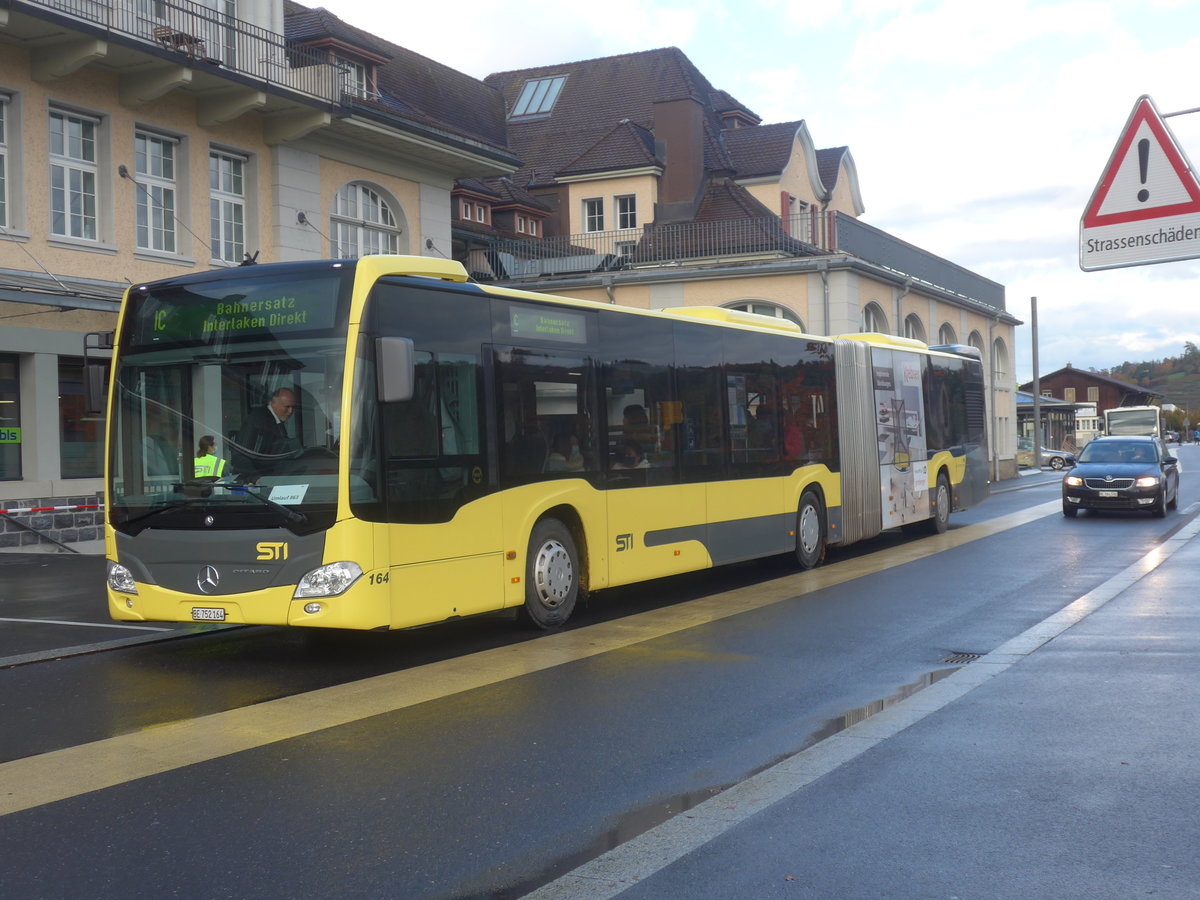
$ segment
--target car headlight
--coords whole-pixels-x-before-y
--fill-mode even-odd
[[[110,561],[108,565],[107,584],[113,590],[129,594],[138,594],[137,587],[131,571],[123,565]]]
[[[1073,487],[1078,487],[1083,485],[1083,480],[1080,476],[1069,475],[1064,478],[1064,484]]]
[[[1145,488],[1157,486],[1159,484],[1160,480],[1158,476],[1144,476],[1136,479],[1136,486]]]
[[[349,561],[341,561],[322,566],[309,572],[300,579],[293,596],[294,599],[335,596],[345,592],[364,573],[357,563]]]

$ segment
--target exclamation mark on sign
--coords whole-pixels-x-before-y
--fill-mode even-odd
[[[1140,176],[1141,184],[1145,185],[1147,176],[1150,145],[1150,141],[1144,138],[1138,141],[1138,149]],[[1149,198],[1149,191],[1144,188],[1137,193],[1137,199],[1144,204]]]

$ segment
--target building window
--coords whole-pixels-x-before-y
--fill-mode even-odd
[[[240,263],[245,255],[245,236],[246,158],[215,150],[210,152],[209,163],[210,187],[210,225],[212,255],[214,259],[232,263]]]
[[[1002,339],[997,338],[993,344],[993,384],[999,387],[1007,385],[1008,371],[1008,356],[1006,346]]]
[[[98,120],[53,110],[50,114],[50,133],[51,231],[53,235],[90,240],[97,240],[97,140]]]
[[[1099,395],[1099,386],[1089,386],[1087,389],[1087,401],[1091,403],[1098,403],[1100,398]]]
[[[926,338],[924,328],[920,318],[915,314],[909,314],[904,321],[905,337],[925,342]]]
[[[480,223],[485,223],[486,219],[486,207],[482,204],[476,204],[475,209],[476,217],[476,221]]]
[[[636,197],[632,195],[615,197],[617,215],[618,219],[617,226],[620,229],[632,229],[637,227]]]
[[[22,477],[21,462],[21,448],[22,438],[20,412],[19,373],[19,361],[17,355],[7,354],[0,354],[0,480],[17,480]]]
[[[87,401],[83,386],[83,360],[62,358],[59,362],[59,405],[61,470],[63,478],[100,477],[103,473],[102,455],[104,423],[98,416],[88,416]]]
[[[860,331],[865,332],[873,332],[887,334],[887,321],[882,309],[875,303],[871,302],[863,309],[861,326]]]
[[[532,236],[536,236],[538,232],[538,220],[532,218],[528,220],[528,233]]]
[[[518,117],[548,114],[552,109],[565,82],[566,76],[554,76],[546,78],[534,79],[526,82],[511,113],[511,117]]]
[[[938,341],[940,345],[953,345],[958,343],[956,332],[952,326],[948,323],[943,323],[939,330],[939,334]]]
[[[467,201],[464,200],[460,202],[460,218],[464,220],[470,220],[472,205]]]
[[[604,230],[604,222],[603,201],[600,197],[593,199],[587,199],[583,201],[584,228],[584,232],[598,232]]]
[[[401,230],[392,209],[379,193],[362,183],[349,183],[341,188],[335,197],[333,214],[331,218],[332,251],[335,258],[353,258],[370,255],[400,253]]]
[[[771,303],[759,301],[742,301],[728,304],[726,308],[787,320],[796,324],[803,330],[804,326],[800,318],[792,311],[784,307]],[[636,244],[631,244],[630,248],[636,248]]]
[[[9,98],[5,95],[0,95],[0,226],[8,226],[7,201],[7,160],[8,156],[7,147],[6,115]]]
[[[1076,400],[1076,389],[1073,387],[1066,387],[1064,390],[1064,401],[1073,402]]]
[[[176,201],[175,173],[176,163],[176,142],[171,139],[138,131],[135,135],[135,166],[138,178],[138,187],[136,193],[136,246],[140,249],[176,253],[175,227]]]
[[[516,218],[516,228],[518,233],[524,234],[526,231],[526,218],[519,214]]]
[[[343,93],[350,96],[365,99],[375,95],[370,77],[370,72],[367,66],[361,62],[334,54],[333,61],[344,69]]]

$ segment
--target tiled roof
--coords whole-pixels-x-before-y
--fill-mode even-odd
[[[827,191],[831,193],[834,189],[838,181],[841,164],[843,159],[848,152],[848,147],[840,147],[817,150],[818,172],[820,178]]]
[[[484,83],[502,92],[507,110],[513,107],[528,79],[564,74],[567,78],[549,115],[509,121],[508,133],[509,145],[526,164],[525,177],[536,183],[550,181],[553,175],[576,162],[611,133],[624,118],[649,134],[654,126],[654,103],[692,97],[705,111],[706,168],[723,171],[730,166],[722,144],[720,119],[710,102],[714,89],[680,49],[674,47],[493,74],[484,79]],[[628,158],[617,157],[614,146],[609,146],[606,161],[612,169],[645,165],[645,151],[632,141],[624,145]]]
[[[555,174],[562,175],[580,174],[643,166],[661,166],[662,162],[654,154],[654,135],[647,129],[623,119],[598,141],[574,160],[568,163]]]
[[[507,150],[503,103],[499,94],[480,81],[421,55],[393,44],[344,22],[324,8],[309,9],[291,0],[284,0],[284,25],[286,38],[304,43],[333,38],[389,59],[377,69],[380,99],[354,100],[355,107],[384,116],[399,117],[435,129]]]
[[[803,121],[795,121],[731,129],[724,132],[724,142],[738,177],[745,178],[767,175],[778,175],[786,165],[792,152],[794,139]]]

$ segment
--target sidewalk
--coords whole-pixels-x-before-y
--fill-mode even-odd
[[[1200,783],[1200,539],[1200,520],[1193,519],[1140,562],[1007,644],[907,700],[783,762],[532,893],[537,898],[772,898],[1069,898],[1200,897],[1200,817],[1195,809]]]

